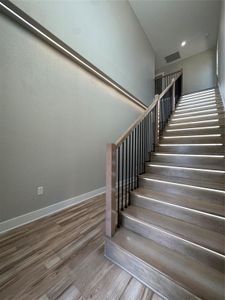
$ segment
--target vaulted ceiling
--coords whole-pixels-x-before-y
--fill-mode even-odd
[[[220,14],[221,0],[129,0],[130,3],[150,42],[156,54],[156,68],[166,65],[165,57],[179,50],[181,57],[181,59],[186,58],[216,46]],[[185,47],[181,47],[181,42],[185,40],[187,43]]]

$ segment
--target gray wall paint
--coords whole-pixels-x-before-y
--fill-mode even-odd
[[[127,99],[100,81],[16,24],[7,18],[1,15],[0,20],[1,33],[0,38],[0,121],[1,159],[0,171],[1,181],[0,204],[0,220],[3,221],[23,214],[96,189],[105,186],[105,153],[106,143],[115,141],[122,133],[137,117],[140,113],[136,106],[131,105]],[[113,9],[100,10],[104,16],[99,22],[98,27],[100,31],[105,31],[105,36],[111,39],[112,49],[108,48],[108,54],[103,56],[104,48],[104,35],[92,39],[93,51],[97,43],[102,54],[102,60],[115,71],[114,79],[122,84],[127,80],[127,87],[136,81],[132,91],[138,96],[142,92],[147,104],[154,94],[150,83],[144,90],[143,79],[152,80],[154,72],[154,57],[135,17],[128,4],[115,2],[108,2],[111,8],[115,5]],[[132,25],[132,30],[114,27],[113,18],[117,19],[122,14]],[[121,40],[128,38],[138,43],[137,48],[132,48],[130,44],[124,44]],[[44,186],[44,196],[36,196],[37,186]],[[144,62],[150,60],[145,69],[141,72]],[[104,27],[107,19],[106,13],[111,27]],[[113,49],[113,38],[119,49]],[[86,39],[85,35],[80,34],[79,39]],[[91,26],[96,25],[89,17]],[[120,81],[125,73],[125,81]],[[100,13],[94,19],[100,19]],[[84,19],[88,18],[83,11]],[[122,4],[125,8],[121,11]],[[99,52],[98,60],[101,56]]]
[[[156,73],[157,74],[161,72],[169,73],[183,68],[183,93],[185,94],[205,89],[210,88],[216,86],[216,53],[215,49],[210,49],[199,54],[177,62],[168,65],[164,67],[157,70]]]
[[[14,3],[58,37],[116,81],[129,91],[142,100],[145,104],[149,105],[153,98],[154,80],[153,82],[155,63],[153,50],[128,1],[124,0],[120,1],[84,0],[53,1],[49,0],[43,1],[29,0],[13,0]]]
[[[221,13],[220,26],[218,40],[218,81],[221,94],[223,99],[224,104],[225,106],[225,1],[222,1]]]

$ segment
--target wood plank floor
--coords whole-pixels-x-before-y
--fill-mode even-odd
[[[102,195],[51,216],[44,218],[1,235],[0,236],[0,300],[14,299],[18,300],[27,299],[38,299],[43,300],[54,299],[67,300],[96,299],[100,300],[105,299],[121,299],[134,300],[138,299],[147,300],[158,300],[162,299],[130,275],[109,261],[104,256],[104,223],[105,195]]]

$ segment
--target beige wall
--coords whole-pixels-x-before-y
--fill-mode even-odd
[[[162,72],[169,73],[183,68],[183,94],[185,94],[205,89],[217,86],[216,85],[216,49],[210,49],[201,53],[174,63],[168,65],[164,67],[157,70],[155,74]]]
[[[115,141],[130,124],[136,119],[140,112],[136,107],[132,106],[128,100],[44,43],[18,25],[0,14],[0,26],[1,30],[0,41],[0,149],[1,153],[0,168],[1,187],[0,194],[0,220],[3,221],[47,206],[84,193],[103,187],[105,183],[105,153],[106,143]],[[151,48],[141,28],[127,2],[114,2],[104,2],[89,3],[89,11],[78,9],[86,23],[77,27],[69,22],[75,35],[74,48],[82,48],[93,58],[85,56],[107,73],[112,68],[110,75],[117,81],[136,95],[144,99],[146,104],[151,103],[153,95],[154,56]],[[63,20],[52,16],[49,9],[50,21],[46,13],[53,1],[31,1],[34,6],[34,12],[39,7],[38,11],[45,23],[64,22],[71,21],[69,17]],[[88,47],[87,44],[89,36],[85,34],[89,24],[102,34],[93,36]],[[37,186],[44,186],[44,192],[43,196],[37,196]],[[25,1],[22,6],[28,6],[32,10],[31,2]],[[65,12],[67,11],[67,2],[63,1]],[[45,5],[46,10],[44,14],[41,4]],[[122,18],[127,21],[122,28]],[[104,42],[106,36],[107,51]],[[62,27],[66,34],[67,28]],[[91,33],[95,30],[90,28]],[[73,39],[71,35],[71,44]]]
[[[221,14],[220,25],[218,39],[218,82],[220,91],[223,99],[223,101],[225,106],[225,2],[224,0],[222,1]]]

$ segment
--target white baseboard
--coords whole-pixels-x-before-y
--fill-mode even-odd
[[[68,199],[40,209],[8,220],[1,222],[0,223],[0,233],[2,233],[13,229],[18,227],[29,223],[60,211],[65,209],[69,207],[87,200],[94,197],[102,194],[105,193],[105,187],[100,188],[81,195]]]

